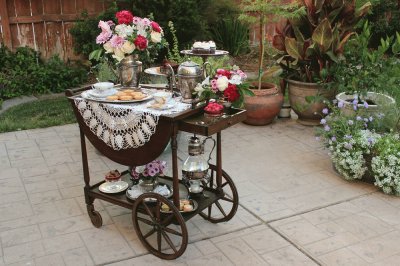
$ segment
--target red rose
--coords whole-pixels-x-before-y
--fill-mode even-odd
[[[116,17],[118,20],[118,24],[127,24],[127,25],[133,21],[133,16],[131,12],[126,10],[123,10],[116,13]]]
[[[136,39],[134,41],[135,46],[140,50],[144,50],[146,49],[148,44],[148,40],[144,37],[142,35],[138,35]]]
[[[227,88],[226,88],[224,92],[224,96],[228,99],[229,102],[233,102],[239,99],[240,95],[238,91],[237,86],[234,84],[229,84]]]
[[[152,21],[151,23],[152,29],[156,32],[161,32],[161,28],[157,22]]]
[[[229,80],[231,76],[231,72],[229,70],[221,69],[217,69],[217,73],[216,71],[217,75],[219,75],[226,76]]]

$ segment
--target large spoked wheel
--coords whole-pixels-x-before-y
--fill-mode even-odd
[[[132,218],[135,230],[142,244],[154,255],[160,258],[170,260],[175,259],[182,255],[186,249],[188,242],[188,234],[185,222],[181,214],[171,201],[156,193],[144,193],[136,199],[133,208]],[[167,213],[163,213],[160,211],[162,204],[167,204],[171,212]]]
[[[201,217],[213,223],[218,223],[228,221],[233,218],[238,208],[239,196],[236,188],[232,180],[228,174],[224,171],[222,171],[222,177],[221,188],[223,189],[224,195],[223,197],[208,207],[203,212],[199,213]],[[210,179],[208,183],[203,185],[210,188],[217,189],[217,183],[216,179],[217,173],[217,166],[209,164],[210,172]]]

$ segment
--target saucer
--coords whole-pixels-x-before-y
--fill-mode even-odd
[[[156,110],[165,110],[173,108],[175,106],[175,102],[174,101],[170,101],[162,105],[158,105],[156,101],[152,101],[147,104],[147,108],[150,108]]]
[[[93,97],[100,98],[102,98],[113,95],[117,92],[117,90],[113,88],[103,91],[101,91],[94,89],[88,91],[88,94]]]
[[[104,193],[118,193],[123,191],[127,189],[129,185],[128,184],[127,182],[123,181],[117,181],[115,182],[106,182],[102,183],[99,187],[99,190]]]

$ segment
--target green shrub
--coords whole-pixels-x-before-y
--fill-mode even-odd
[[[248,52],[249,46],[249,31],[248,26],[242,23],[236,19],[220,19],[217,23],[213,29],[211,30],[213,38],[219,48],[229,51],[231,55],[236,56],[244,52]]]
[[[5,99],[23,95],[42,94],[52,92],[60,92],[83,83],[87,77],[86,70],[80,67],[73,67],[65,63],[56,56],[54,56],[45,62],[40,59],[39,54],[30,48],[24,47],[17,48],[15,54],[3,46],[0,50],[0,98]]]

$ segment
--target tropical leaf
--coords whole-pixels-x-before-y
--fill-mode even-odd
[[[321,51],[325,52],[326,51],[328,50],[332,43],[333,38],[333,34],[331,26],[329,21],[326,17],[317,27],[314,31],[312,36],[312,40],[318,44],[319,44]]]
[[[355,34],[355,32],[351,32],[347,33],[339,43],[335,50],[335,52],[340,53],[344,52],[343,51],[344,46],[351,36]]]
[[[301,52],[299,51],[296,39],[288,37],[286,37],[285,40],[285,44],[287,53],[292,57],[297,60],[302,58]]]

